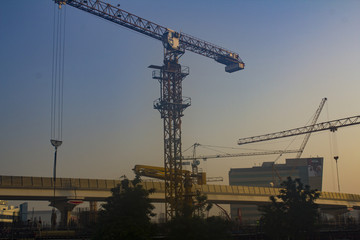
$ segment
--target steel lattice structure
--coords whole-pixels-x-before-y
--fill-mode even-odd
[[[282,154],[297,153],[301,150],[275,150],[271,151],[253,152],[247,153],[243,153],[229,154],[225,154],[205,155],[200,155],[195,157],[191,156],[185,156],[181,159],[185,160],[204,159],[204,160],[218,158],[240,157],[256,156],[271,155]]]
[[[59,4],[66,4],[97,16],[120,25],[158,40],[162,41],[164,34],[168,32],[169,29],[160,25],[130,13],[108,3],[96,0],[53,0]],[[227,66],[228,67],[235,64],[238,67],[236,71],[244,68],[244,63],[239,56],[239,54],[216,45],[184,33],[179,34],[180,49],[183,51],[187,50],[213,59]],[[232,70],[228,72],[234,71]]]
[[[182,68],[179,62],[179,58],[183,55],[185,51],[190,51],[211,58],[220,63],[225,65],[225,71],[229,73],[244,69],[244,64],[238,54],[208,42],[183,33],[179,33],[130,13],[110,4],[97,0],[54,0],[59,6],[68,5],[102,18],[155,39],[162,41],[164,48],[164,66],[149,66],[156,69],[153,73],[153,78],[158,79],[160,84],[161,94],[160,98],[154,102],[154,108],[159,110],[164,126],[164,155],[165,177],[166,211],[166,219],[169,219],[179,214],[184,196],[184,183],[181,175],[182,167],[181,136],[181,119],[184,109],[190,105],[190,99],[183,99],[182,94],[182,81],[189,73],[188,68]]]
[[[327,100],[327,98],[323,98],[318,108],[310,125],[312,125],[313,126],[317,121],[319,117],[324,105]],[[300,150],[297,155],[296,158],[300,158],[302,154],[309,139],[312,132],[308,132],[305,137],[299,149],[301,149]]]
[[[335,131],[339,128],[349,126],[360,124],[360,116],[354,116],[352,117],[339,119],[307,126],[293,129],[279,132],[256,136],[252,137],[242,138],[238,140],[238,145],[242,145],[252,143],[271,140],[281,138],[293,136],[326,130]]]
[[[167,215],[167,219],[180,214],[184,199],[184,191],[182,169],[182,152],[181,129],[181,119],[184,109],[191,105],[190,99],[183,100],[182,93],[182,81],[188,74],[188,68],[182,68],[178,61],[183,52],[169,49],[165,49],[164,60],[164,66],[149,66],[152,68],[158,69],[153,72],[153,78],[158,79],[160,84],[161,94],[160,98],[154,102],[154,108],[159,110],[164,126],[164,153],[165,183],[165,196],[166,204],[165,208]]]

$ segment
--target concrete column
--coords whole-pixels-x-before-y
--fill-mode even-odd
[[[63,227],[68,227],[70,222],[71,212],[76,206],[78,204],[69,203],[67,199],[63,200],[57,200],[56,199],[55,204],[53,200],[50,204],[50,206],[52,206],[59,210],[61,215],[60,226]]]
[[[320,207],[320,212],[328,214],[333,216],[335,220],[336,224],[343,224],[344,222],[344,214],[349,212],[351,210],[346,206],[332,206],[334,207],[329,207],[323,208],[325,207]]]
[[[97,201],[91,201],[89,202],[90,208],[89,216],[91,218],[89,219],[91,223],[95,223],[97,218]]]

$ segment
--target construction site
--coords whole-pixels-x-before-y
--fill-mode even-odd
[[[24,33],[29,40],[26,46],[19,37],[13,43],[5,37],[8,48],[3,50],[7,60],[0,58],[5,68],[2,78],[14,79],[29,73],[30,82],[22,85],[6,80],[2,101],[4,108],[4,136],[1,140],[0,156],[5,167],[0,174],[0,199],[15,202],[28,201],[36,207],[37,201],[49,204],[53,215],[58,210],[58,225],[70,226],[72,212],[79,208],[88,209],[91,220],[109,193],[122,179],[139,175],[147,188],[157,189],[151,199],[156,204],[157,222],[166,222],[184,214],[188,206],[197,206],[196,194],[203,193],[208,196],[208,201],[216,205],[210,213],[234,221],[238,226],[258,226],[261,215],[257,208],[268,201],[287,178],[299,179],[322,194],[318,201],[322,218],[333,224],[360,223],[360,191],[357,185],[360,153],[357,147],[360,136],[360,116],[355,105],[360,74],[354,63],[360,63],[360,49],[354,42],[360,39],[359,34],[353,36],[350,29],[359,18],[351,14],[347,21],[342,21],[349,9],[333,13],[333,6],[326,10],[320,5],[313,6],[329,21],[321,21],[304,5],[300,10],[309,15],[312,21],[301,24],[303,17],[294,15],[291,24],[286,24],[286,14],[273,19],[285,32],[291,30],[298,38],[292,37],[281,44],[276,33],[283,31],[272,26],[269,30],[259,25],[268,25],[274,10],[245,2],[243,13],[251,19],[250,12],[260,11],[258,21],[254,26],[239,26],[235,23],[236,15],[221,13],[230,7],[228,2],[218,9],[214,3],[208,6],[208,14],[225,18],[207,18],[200,3],[190,9],[178,6],[186,15],[176,15],[170,5],[161,10],[159,4],[90,0],[55,0],[36,4],[31,12],[10,3],[9,9],[20,11],[24,20],[38,14],[39,28]],[[336,41],[327,27],[334,24],[345,25],[340,31],[350,35],[344,43],[355,48],[334,48]],[[335,70],[324,63],[321,54],[327,58],[352,59],[352,63]],[[13,38],[19,34],[16,20],[10,26],[0,25]],[[284,12],[296,12],[293,5],[284,5]],[[20,47],[10,59],[10,53],[17,41]],[[326,41],[311,41],[306,34]],[[39,45],[37,41],[47,34],[47,38]],[[47,66],[42,68],[34,66],[35,62]],[[22,57],[32,64],[22,64]],[[260,32],[254,33],[258,23]],[[16,63],[18,71],[11,67]]]

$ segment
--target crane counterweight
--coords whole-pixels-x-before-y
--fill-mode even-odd
[[[238,62],[240,63],[236,63],[229,65],[228,64],[225,68],[225,71],[229,73],[236,72],[236,71],[244,69],[244,63],[242,63]]]

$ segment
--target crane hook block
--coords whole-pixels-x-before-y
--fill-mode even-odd
[[[179,45],[180,33],[174,31],[170,29],[166,29],[168,30],[163,34],[163,44],[165,48],[171,50],[171,49],[178,50],[179,50],[180,46]]]
[[[66,0],[54,0],[55,3],[59,5],[59,9],[61,9],[61,6],[66,4]]]

